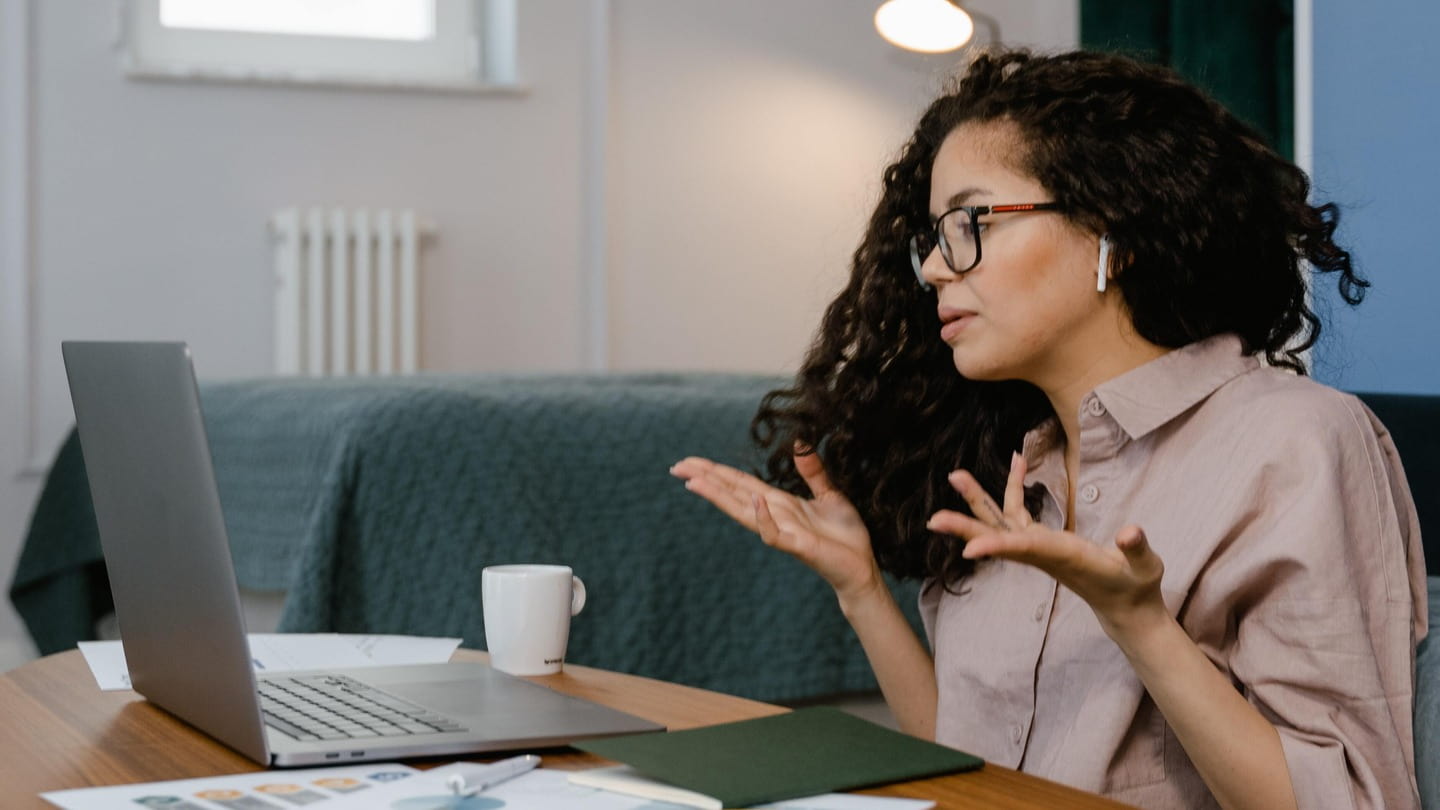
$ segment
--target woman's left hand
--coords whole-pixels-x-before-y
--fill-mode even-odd
[[[1113,546],[1104,547],[1070,532],[1051,529],[1033,521],[1024,504],[1025,460],[1018,454],[1014,454],[1001,509],[970,473],[960,470],[949,475],[950,482],[971,507],[976,519],[952,510],[937,511],[926,525],[933,531],[954,535],[967,540],[963,555],[967,558],[996,557],[1029,564],[1046,572],[1089,604],[1112,639],[1138,629],[1143,623],[1168,617],[1160,592],[1164,563],[1150,548],[1142,529],[1132,524],[1120,530]]]

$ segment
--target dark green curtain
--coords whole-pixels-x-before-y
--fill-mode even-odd
[[[1206,90],[1239,117],[1258,129],[1282,155],[1293,158],[1293,9],[1292,0],[1080,0],[1081,42],[1086,49],[1115,51],[1171,66]]]

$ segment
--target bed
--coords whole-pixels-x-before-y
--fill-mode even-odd
[[[701,454],[749,468],[758,461],[747,426],[763,394],[785,382],[775,376],[686,374],[412,376],[391,378],[271,379],[201,384],[201,395],[238,581],[247,590],[285,592],[281,631],[390,633],[462,637],[467,647],[485,648],[479,582],[484,565],[533,562],[570,564],[586,583],[590,601],[572,625],[569,661],[770,701],[797,701],[876,688],[866,660],[826,584],[800,564],[762,544],[668,476],[668,467],[684,455]],[[43,654],[95,637],[96,623],[112,609],[78,442],[72,432],[48,473],[13,580],[10,596]],[[916,583],[894,583],[897,597],[917,629]]]

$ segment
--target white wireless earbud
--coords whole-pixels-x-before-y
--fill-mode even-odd
[[[1099,257],[1097,271],[1097,282],[1096,286],[1097,292],[1105,293],[1108,277],[1109,262],[1112,244],[1107,235],[1102,235],[1099,240]]]

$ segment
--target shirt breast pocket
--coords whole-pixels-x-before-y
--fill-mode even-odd
[[[1089,702],[1106,704],[1108,717],[1096,716],[1095,722],[1110,724],[1109,734],[1119,734],[1108,738],[1112,755],[1103,769],[1101,793],[1113,794],[1162,782],[1167,778],[1167,745],[1176,745],[1168,730],[1164,716],[1151,698],[1125,655],[1112,642],[1101,647],[1107,652],[1102,661],[1076,662],[1079,667],[1089,666],[1090,688],[1095,699]],[[1175,615],[1185,598],[1185,593],[1166,589],[1163,597],[1171,615]],[[1114,720],[1128,715],[1131,719],[1127,727],[1117,728]]]
[[[1166,777],[1165,754],[1167,733],[1164,717],[1152,700],[1146,694],[1141,699],[1130,727],[1125,734],[1106,773],[1103,792],[1112,793],[1145,786],[1164,781]]]

